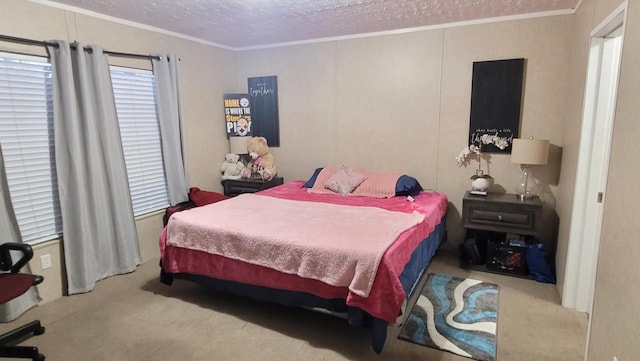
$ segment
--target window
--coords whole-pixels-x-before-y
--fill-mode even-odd
[[[0,140],[11,198],[19,227],[24,242],[35,243],[58,237],[62,228],[55,170],[53,132],[51,66],[47,58],[4,53],[0,53]]]
[[[0,53],[0,141],[11,199],[23,241],[33,244],[59,237],[62,232],[62,225],[55,169],[55,155],[53,129],[51,66],[47,58],[6,53]],[[167,207],[169,203],[162,153],[155,98],[154,77],[152,72],[143,70],[112,67],[111,72],[125,158],[134,212],[136,216]]]
[[[155,78],[151,71],[111,66],[111,74],[128,176],[134,212],[136,216],[162,209],[169,205],[167,184],[162,153],[159,125],[156,107],[155,89],[154,84]]]

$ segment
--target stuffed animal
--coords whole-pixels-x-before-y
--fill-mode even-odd
[[[262,137],[252,137],[248,142],[247,149],[252,160],[242,173],[243,178],[250,178],[252,175],[257,173],[262,179],[268,181],[277,175],[274,156],[270,152],[266,138]]]
[[[240,156],[233,153],[229,153],[225,155],[225,161],[223,162],[221,167],[222,179],[240,179],[243,171],[245,167],[243,163],[239,161]]]

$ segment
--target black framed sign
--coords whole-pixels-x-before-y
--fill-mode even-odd
[[[267,76],[265,77],[258,77],[248,78],[248,92],[252,110],[253,136],[262,136],[266,138],[269,146],[279,147],[279,122],[278,95],[277,76]]]
[[[231,136],[252,136],[252,120],[250,102],[248,94],[224,94],[225,123],[227,138]]]
[[[473,67],[469,137],[469,144],[479,144],[481,137],[485,134],[502,138],[508,141],[508,146],[502,149],[492,144],[482,144],[482,151],[492,153],[510,153],[512,140],[518,137],[520,124],[525,58],[514,59],[474,62]]]

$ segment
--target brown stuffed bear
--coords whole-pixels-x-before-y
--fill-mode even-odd
[[[252,160],[244,170],[242,176],[245,178],[250,178],[252,174],[258,173],[263,180],[270,180],[277,175],[274,156],[270,153],[266,138],[262,137],[253,137],[248,141],[247,148]]]

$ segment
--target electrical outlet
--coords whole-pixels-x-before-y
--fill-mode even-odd
[[[43,270],[46,269],[51,268],[52,266],[51,254],[46,254],[41,256],[40,255],[41,266]]]

